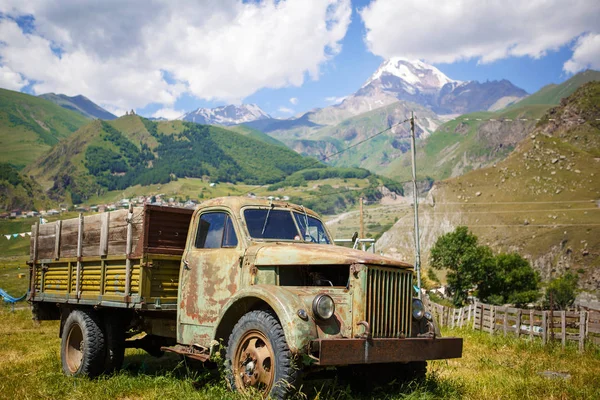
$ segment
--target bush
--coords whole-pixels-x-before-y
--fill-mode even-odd
[[[465,303],[470,291],[474,290],[482,302],[493,304],[500,304],[511,303],[519,306],[536,301],[539,297],[540,276],[531,266],[529,262],[517,253],[507,254],[503,253],[493,256],[491,249],[487,246],[478,245],[478,237],[469,232],[467,227],[461,226],[454,231],[439,237],[431,250],[430,257],[430,263],[435,269],[448,269],[447,279],[449,288],[455,305],[461,306]]]
[[[548,308],[556,308],[563,310],[573,305],[578,291],[577,289],[578,279],[577,275],[569,272],[558,278],[553,279],[549,284],[546,292],[544,305]]]

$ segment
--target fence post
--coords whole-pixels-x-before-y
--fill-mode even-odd
[[[586,311],[580,311],[579,332],[579,352],[583,352],[584,350],[584,343],[586,327]]]
[[[562,347],[564,348],[566,345],[566,313],[563,309],[563,311],[561,311],[561,337]]]
[[[474,303],[473,316],[472,329],[475,330],[476,328],[477,312],[476,313],[477,307],[477,302]]]
[[[505,307],[504,311],[503,322],[503,331],[505,337],[507,335],[508,325],[508,307]]]
[[[446,307],[444,306],[440,306],[440,312],[441,325],[444,326],[446,325],[445,316],[445,311]]]
[[[467,321],[468,323],[471,319],[471,314],[472,304],[469,304],[468,311]]]
[[[480,331],[483,331],[484,317],[485,308],[484,310],[484,304],[481,304],[480,306],[481,310],[480,315],[480,328],[479,326]]]
[[[521,322],[522,310],[520,309],[517,310],[516,325],[516,330],[515,332],[517,337],[520,337],[520,330]]]
[[[547,311],[543,310],[542,313],[542,338],[543,344],[546,344],[548,341],[547,328]]]
[[[464,307],[463,306],[460,310],[459,315],[459,327],[462,328],[463,326],[464,309]]]
[[[455,323],[456,316],[455,318],[456,312],[457,310],[454,308],[452,308],[452,314],[451,319],[452,317],[451,323],[451,327],[454,328],[455,328],[456,324]]]
[[[530,310],[529,316],[530,328],[530,332],[529,334],[530,340],[533,340],[533,336],[534,320],[533,322],[534,316],[534,311],[532,310]]]
[[[495,330],[495,306],[491,305],[490,308],[490,328],[489,330],[490,334],[493,334]]]

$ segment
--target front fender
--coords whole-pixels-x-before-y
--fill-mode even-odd
[[[270,285],[253,285],[237,292],[233,297],[228,300],[222,308],[219,317],[219,321],[213,335],[215,339],[217,335],[217,331],[222,324],[229,310],[233,310],[237,305],[242,304],[250,298],[256,298],[265,302],[276,314],[282,326],[288,346],[293,353],[299,353],[304,352],[311,340],[317,338],[317,329],[315,323],[310,317],[306,320],[299,317],[297,311],[302,308],[306,310],[306,305],[298,295],[282,287]]]

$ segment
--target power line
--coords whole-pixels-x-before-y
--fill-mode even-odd
[[[500,122],[504,123],[509,122],[523,122],[534,121],[538,122],[543,120],[543,118],[469,118],[459,117],[454,119],[454,121],[467,121],[490,122]],[[569,122],[577,122],[582,123],[596,121],[600,121],[600,118],[593,119],[587,120],[581,118],[559,119],[553,118],[549,118],[546,120],[554,122],[558,121]]]
[[[332,157],[339,155],[372,139],[388,131],[397,126],[399,126],[411,120],[409,118],[395,124],[390,125],[389,127],[370,136],[333,154],[327,155],[316,161],[287,175],[278,182],[268,184],[264,184],[253,188],[241,194],[244,195],[268,185],[273,185],[283,181],[292,174],[314,166],[320,164],[324,161]]]
[[[576,209],[553,209],[531,210],[507,210],[485,211],[467,211],[445,212],[439,211],[441,212],[430,212],[426,214],[462,214],[466,215],[473,214],[486,214],[509,213],[521,213],[544,212],[548,212],[583,211],[587,211],[591,210],[596,211],[600,211],[600,208],[578,208],[580,209],[574,208]]]
[[[567,203],[591,203],[597,200],[589,199],[591,200],[577,200],[555,201],[529,201],[507,202],[475,202],[471,203],[461,202],[435,202],[434,205],[455,205],[459,204],[464,205],[484,205],[507,204],[544,204]],[[420,203],[427,203],[425,200]]]
[[[527,224],[529,225],[521,224],[501,224],[485,225],[459,224],[464,225],[470,227],[491,227],[495,228],[502,227],[550,227],[552,228],[557,227],[580,226],[600,226],[600,224]],[[439,225],[427,224],[429,225],[419,225],[422,226],[435,227],[439,227]],[[394,225],[400,227],[404,227],[409,228],[413,225]]]

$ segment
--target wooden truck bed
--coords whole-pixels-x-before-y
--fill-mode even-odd
[[[187,209],[146,205],[138,207],[65,220],[42,225],[37,224],[32,227],[31,250],[30,300],[34,302],[47,302],[157,310],[176,310],[180,262],[186,244],[187,234],[193,210]]]

